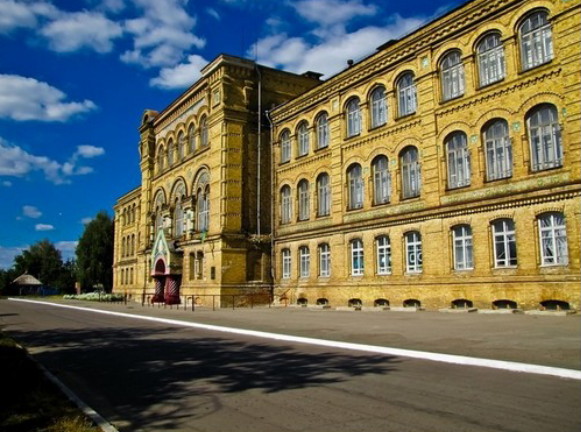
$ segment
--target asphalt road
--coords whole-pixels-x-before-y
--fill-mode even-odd
[[[186,328],[40,305],[0,301],[0,327],[29,348],[33,355],[92,407],[122,431],[253,431],[342,431],[517,432],[577,432],[581,430],[581,381],[370,354]]]

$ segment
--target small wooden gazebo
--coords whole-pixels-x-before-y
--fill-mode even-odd
[[[15,279],[11,284],[11,290],[13,294],[21,295],[42,295],[44,290],[43,289],[44,285],[37,279],[33,276],[27,273],[25,273]]]

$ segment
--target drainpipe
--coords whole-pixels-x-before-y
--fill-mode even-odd
[[[259,239],[261,232],[261,113],[262,107],[261,96],[262,78],[259,67],[260,66],[256,65],[256,69],[258,77],[258,93],[257,128],[257,197],[257,205],[256,203],[257,219],[256,221],[257,225],[257,235]]]
[[[272,147],[274,140],[274,126],[268,110],[264,112],[269,123],[270,135],[270,141],[269,145],[271,146],[270,152],[271,156],[270,167],[271,167],[270,176],[271,174],[270,188],[272,195],[270,200],[271,228],[270,242],[271,250],[270,252],[271,254],[270,271],[271,279],[274,283],[275,276],[274,271],[274,241],[275,219],[275,213],[274,196],[275,192],[274,175],[274,157]]]

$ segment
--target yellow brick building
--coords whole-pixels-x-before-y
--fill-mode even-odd
[[[161,113],[146,111],[140,130],[142,185],[119,199],[114,211],[116,220],[114,290],[137,296],[150,292],[154,300],[175,303],[182,296],[273,291],[275,301],[314,304],[437,308],[456,307],[501,308],[579,308],[580,288],[581,100],[581,3],[577,1],[474,0],[399,40],[387,42],[373,54],[322,83],[313,72],[300,76],[266,68],[236,57],[220,56],[202,71],[203,77]],[[258,112],[266,112],[271,129],[259,125]]]
[[[275,293],[293,303],[314,304],[441,308],[458,307],[535,309],[545,307],[579,308],[580,287],[579,230],[580,213],[580,3],[576,1],[542,1],[474,0],[401,39],[387,43],[374,54],[272,112],[274,144],[274,233]]]
[[[319,81],[316,74],[297,75],[264,67],[244,59],[221,55],[203,69],[201,78],[162,112],[147,110],[142,118],[139,147],[142,178],[141,186],[120,198],[115,207],[114,291],[126,293],[135,299],[173,304],[183,302],[185,296],[196,296],[203,302],[204,296],[234,293],[263,292],[270,294],[272,282],[270,267],[270,153],[269,130],[259,124],[258,113],[283,102],[317,85]]]

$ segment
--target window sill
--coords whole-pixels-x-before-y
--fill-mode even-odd
[[[379,273],[380,272],[376,273],[376,276],[389,276],[393,274],[391,272]]]
[[[291,162],[290,159],[288,160],[282,161],[278,164],[279,166],[289,164]]]
[[[506,79],[506,76],[504,76],[504,77],[488,83],[480,85],[479,86],[477,89],[478,90],[487,90],[495,85],[503,83]]]

